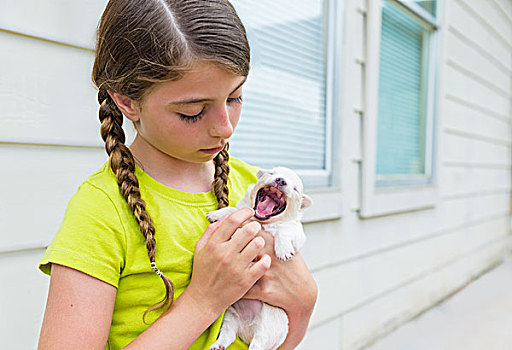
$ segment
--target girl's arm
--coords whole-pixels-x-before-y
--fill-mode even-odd
[[[115,287],[79,271],[60,265],[52,264],[50,285],[46,308],[39,340],[38,349],[104,349],[109,332],[116,293]]]
[[[105,349],[110,327],[116,292],[116,288],[102,281],[76,270],[53,263],[52,270],[50,288],[38,349]],[[168,348],[171,343],[173,349],[185,349],[219,316],[213,312],[208,313],[184,292],[176,301],[172,308],[172,312],[167,312],[138,338],[126,348]]]
[[[260,234],[266,241],[265,247],[262,253],[266,253],[272,256],[271,268],[265,274],[247,293],[243,298],[256,299],[264,301],[271,305],[279,306],[285,310],[289,319],[289,332],[285,342],[281,345],[280,350],[286,350],[293,349],[300,344],[306,333],[311,315],[313,311],[316,301],[318,292],[316,283],[311,274],[302,256],[298,253],[291,259],[287,261],[282,261],[276,258],[274,254],[274,239],[272,235],[265,231],[261,231]]]
[[[231,304],[243,296],[247,291],[270,267],[270,257],[266,255],[253,265],[252,260],[259,256],[264,245],[264,240],[256,236],[262,227],[257,223],[251,223],[244,226],[231,238],[234,231],[254,213],[251,209],[245,209],[236,212],[217,223],[210,225],[196,247],[192,277],[189,286],[163,315],[126,347],[126,349],[187,349],[208,326]],[[39,349],[104,349],[108,337],[116,293],[115,287],[83,273],[69,268],[53,264],[48,301],[40,337]]]

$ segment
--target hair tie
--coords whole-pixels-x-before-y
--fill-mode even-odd
[[[155,262],[151,262],[151,266],[152,268],[158,276],[162,277],[162,273],[157,267]]]

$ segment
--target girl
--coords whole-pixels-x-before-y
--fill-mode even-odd
[[[228,140],[236,126],[241,112],[242,88],[249,71],[249,48],[244,28],[231,5],[223,0],[111,0],[104,11],[98,29],[96,54],[92,77],[98,93],[100,129],[110,161],[84,182],[71,200],[60,228],[40,264],[40,270],[52,276],[38,349],[206,349],[215,342],[222,320],[222,312],[241,297],[258,299],[283,308],[290,318],[290,332],[281,349],[293,349],[303,339],[316,299],[316,286],[301,256],[283,264],[273,257],[273,238],[255,222],[244,224],[254,213],[249,209],[241,210],[215,224],[208,225],[205,213],[241,200],[248,184],[256,182],[256,169],[228,156]],[[138,133],[130,148],[124,145],[125,137],[122,129],[123,115],[133,122]],[[238,339],[229,349],[248,349]]]

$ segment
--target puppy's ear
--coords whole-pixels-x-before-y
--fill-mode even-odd
[[[258,179],[262,177],[264,174],[268,172],[267,170],[263,169],[259,169],[257,172],[257,177]]]
[[[301,204],[301,208],[299,209],[304,209],[310,207],[313,203],[312,198],[305,194],[303,194]]]

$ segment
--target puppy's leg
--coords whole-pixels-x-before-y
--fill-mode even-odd
[[[227,207],[207,213],[207,217],[210,222],[214,222],[218,221],[224,217],[224,216],[229,215],[235,212],[237,208],[231,207]]]
[[[238,332],[239,324],[239,318],[232,306],[227,309],[227,310],[224,316],[219,335],[217,340],[208,350],[223,350],[227,348],[231,344],[235,341]]]
[[[305,241],[305,235],[301,224],[297,221],[290,221],[288,222],[277,223],[271,224],[267,224],[263,226],[266,231],[271,233],[274,237],[274,249],[277,258],[284,261],[288,260],[295,254],[297,250],[301,248]]]
[[[271,306],[264,303],[260,315],[258,322],[256,326],[255,333],[248,350],[273,350],[278,348],[285,341],[288,331],[288,318],[284,310],[280,308]]]
[[[292,243],[292,239],[286,235],[278,234],[275,237],[274,246],[276,257],[282,261],[286,261],[293,257],[296,252],[294,247]]]

